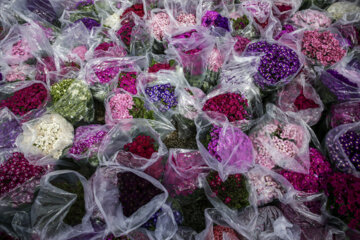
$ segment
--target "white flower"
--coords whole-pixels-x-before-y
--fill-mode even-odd
[[[118,29],[120,24],[120,16],[116,13],[113,14],[107,17],[104,21],[104,25],[109,27],[113,29]]]
[[[18,136],[16,143],[19,148],[25,155],[29,156],[34,155],[51,156],[57,160],[61,155],[63,150],[68,146],[72,144],[74,136],[74,131],[73,126],[64,119],[64,118],[57,114],[46,114],[41,117],[28,122],[23,125],[23,133]]]

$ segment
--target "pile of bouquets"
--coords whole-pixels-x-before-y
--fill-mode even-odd
[[[207,240],[277,239],[290,240],[315,239],[360,239],[360,0],[77,0],[0,0],[0,239],[69,240]]]

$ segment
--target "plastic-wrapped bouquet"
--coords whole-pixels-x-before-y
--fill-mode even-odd
[[[250,43],[247,47],[244,53],[244,56],[261,56],[260,63],[258,69],[258,73],[254,77],[255,82],[261,89],[266,90],[280,87],[290,82],[293,78],[298,73],[301,68],[301,63],[298,55],[295,51],[288,47],[277,43],[273,43],[265,41],[260,41],[258,42]]]
[[[360,226],[359,225],[359,199],[357,196],[360,186],[360,179],[352,175],[344,173],[340,173],[336,172],[327,178],[325,193],[328,197],[327,205],[327,209],[330,213],[344,221],[351,228],[359,230]]]
[[[212,171],[207,175],[206,180],[208,183],[212,192],[212,197],[216,197],[220,199],[225,205],[232,209],[241,209],[249,205],[249,193],[246,186],[247,182],[245,176],[241,174],[230,175],[225,181],[222,181],[219,175],[216,171]]]
[[[106,222],[112,233],[116,236],[124,236],[147,222],[160,208],[165,202],[168,196],[168,194],[166,190],[158,181],[142,172],[116,166],[111,167],[102,167],[98,169],[94,176],[93,182],[95,199],[101,212],[103,213]]]
[[[151,103],[148,103],[147,100],[139,96],[132,96],[131,94],[124,92],[120,91],[110,95],[105,102],[106,103],[105,107],[107,112],[106,111],[105,119],[106,123],[112,124],[118,122],[123,119],[141,118],[150,119],[155,119],[155,114],[154,109],[151,109],[152,107]]]
[[[86,84],[80,80],[72,79],[64,79],[59,82],[51,86],[51,96],[53,100],[54,105],[52,106],[53,110],[61,115],[65,118],[72,123],[74,123],[82,121],[86,122],[90,122],[94,119],[93,103],[93,99],[90,90]]]
[[[327,67],[332,65],[338,62],[346,55],[346,51],[341,41],[337,35],[328,30],[323,31],[317,30],[309,30],[304,32],[304,35],[302,41],[302,53],[309,58],[312,64],[319,63],[323,66]]]
[[[310,165],[309,174],[305,174],[284,170],[278,172],[285,177],[293,186],[297,190],[307,193],[316,193],[320,192],[324,190],[327,178],[333,173],[330,164],[326,159],[324,155],[318,150],[314,148],[310,148]]]
[[[74,136],[74,130],[73,126],[62,117],[60,115],[52,113],[53,114],[46,114],[40,117],[27,122],[22,125],[23,132],[17,137],[16,142],[17,147],[24,153],[26,158],[30,160],[40,161],[41,160],[36,158],[39,157],[50,156],[57,159],[61,156],[64,149],[68,146],[72,144]]]
[[[75,133],[73,145],[71,147],[68,151],[69,155],[75,159],[80,160],[85,158],[89,160],[92,164],[97,165],[97,153],[102,140],[110,129],[110,127],[103,125],[97,125],[87,125],[76,128]]]
[[[299,11],[294,14],[291,19],[291,20],[296,26],[305,28],[308,27],[316,29],[321,28],[326,28],[330,26],[332,22],[331,18],[325,13],[323,12],[311,9],[307,9],[305,10]]]
[[[310,134],[304,123],[300,122],[292,117],[288,116],[272,105],[267,105],[267,115],[263,116],[261,124],[251,130],[250,136],[257,154],[255,160],[258,164],[271,169],[277,166],[297,172],[307,173],[310,167],[309,158],[309,150]]]
[[[203,115],[200,115],[196,121],[198,131],[197,134],[197,143],[201,154],[208,165],[213,169],[219,171],[221,178],[224,179],[230,174],[247,172],[246,171],[253,165],[255,156],[252,143],[249,137],[238,128],[231,125],[228,122],[222,123],[210,119]]]
[[[360,121],[360,101],[358,100],[353,100],[355,101],[350,101],[333,105],[330,112],[328,116],[329,122],[330,127],[333,128],[343,124],[352,123],[354,123]]]
[[[287,112],[287,111],[296,113],[301,119],[311,126],[315,125],[319,121],[324,108],[323,104],[319,96],[314,88],[309,84],[303,81],[304,76],[302,73],[295,81],[287,85],[283,88],[279,94],[277,104],[282,111]]]
[[[359,128],[359,122],[353,123],[341,125],[329,131],[326,137],[326,147],[330,158],[338,170],[345,172],[352,173],[357,176],[360,169],[360,158],[359,160],[360,152],[360,147],[359,143],[360,139]]]
[[[22,153],[18,152],[13,152],[0,166],[0,201],[4,204],[5,202],[9,203],[14,206],[18,206],[27,203],[31,203],[34,197],[34,194],[36,189],[40,183],[40,179],[48,170],[48,166],[39,166],[33,165],[26,159]]]
[[[30,111],[42,108],[45,105],[48,98],[48,91],[46,87],[43,83],[38,82],[34,82],[14,83],[13,84],[0,87],[0,91],[2,94],[0,102],[0,109],[6,107],[13,112],[16,116],[23,116],[30,112]]]

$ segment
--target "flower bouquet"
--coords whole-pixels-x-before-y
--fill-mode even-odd
[[[157,110],[151,103],[147,102],[147,100],[140,96],[133,96],[126,92],[120,90],[115,93],[109,95],[105,101],[105,110],[106,108],[105,122],[109,124],[113,124],[118,122],[124,119],[133,119],[142,118],[146,119],[155,120],[155,119],[160,120],[161,118]]]
[[[100,210],[104,216],[109,230],[116,236],[124,236],[147,222],[164,204],[168,196],[168,194],[166,190],[158,181],[142,172],[118,166],[99,167],[94,175],[93,184],[95,200]]]
[[[267,114],[262,117],[258,125],[253,129],[251,131],[249,135],[252,141],[257,154],[255,160],[256,163],[265,167],[271,169],[277,166],[296,172],[307,173],[310,167],[309,154],[310,133],[304,122],[300,121],[293,116],[287,115],[273,105],[267,105]]]
[[[34,195],[38,186],[39,186],[41,177],[47,173],[50,169],[50,166],[39,166],[31,164],[24,156],[21,152],[13,152],[7,156],[0,166],[0,201],[2,206],[19,207],[24,204],[31,204],[34,199]]]
[[[208,65],[208,59],[210,58],[211,52],[214,48],[215,42],[208,32],[199,27],[188,27],[174,32],[169,40],[169,50],[176,58],[182,65],[184,69],[185,76],[191,86],[201,88],[206,87],[202,90],[208,91],[209,87],[209,83],[205,82],[205,78]],[[220,55],[215,53],[214,60],[219,60],[218,58]]]
[[[261,206],[266,205],[274,201],[286,199],[288,193],[290,189],[290,184],[287,183],[287,181],[277,174],[265,168],[257,167],[252,169],[246,174],[251,188],[255,191],[256,205]]]
[[[344,45],[343,39],[340,38],[339,34],[331,32],[330,30],[308,30],[303,33],[303,37],[301,43],[301,51],[309,60],[310,64],[318,64],[321,66],[328,67],[340,61],[346,54],[346,49]]]
[[[72,146],[68,150],[68,155],[73,158],[77,160],[86,159],[93,165],[98,165],[97,153],[101,143],[105,136],[110,131],[110,127],[106,125],[99,125],[93,124],[95,125],[87,125],[76,128],[75,133],[74,140]]]
[[[347,224],[350,228],[358,230],[360,229],[359,220],[360,212],[358,208],[360,203],[357,194],[359,192],[360,184],[360,179],[352,175],[345,173],[341,173],[337,172],[328,177],[326,184],[325,194],[326,194],[328,198],[326,208],[331,214],[339,218]]]
[[[83,81],[75,79],[64,79],[51,86],[50,94],[52,98],[53,104],[52,109],[72,123],[77,123],[81,121],[87,122],[91,122],[94,117],[93,100],[91,92],[87,85]]]
[[[168,191],[170,196],[173,197],[183,195],[187,195],[192,193],[198,188],[199,184],[198,177],[203,173],[208,172],[208,167],[199,152],[200,151],[195,150],[173,149],[169,149],[169,157],[166,165],[165,170],[163,181],[164,185]]]
[[[130,167],[136,169],[144,170],[166,155],[167,150],[161,139],[161,135],[167,132],[166,125],[161,129],[161,124],[154,122],[155,125],[158,124],[156,131],[146,119],[131,119],[122,121],[111,129],[103,140],[99,150],[99,157],[100,163],[104,164],[117,163],[123,166]]]
[[[30,161],[34,161],[38,163],[49,160],[45,157],[51,157],[51,159],[59,159],[64,149],[73,143],[74,134],[74,130],[73,126],[62,117],[58,114],[50,113],[34,119],[23,124],[22,127],[23,132],[16,138],[16,145],[20,151],[24,153],[25,157]]]
[[[101,26],[99,17],[93,0],[81,0],[83,1],[79,1],[74,5],[73,3],[72,5],[69,9],[64,12],[64,17],[69,21],[75,24],[80,23],[80,22],[84,24],[86,28],[90,31],[94,28],[99,27]]]
[[[310,147],[310,168],[308,174],[299,173],[291,171],[285,170],[279,170],[278,172],[291,183],[294,188],[299,191],[306,193],[315,194],[323,191],[325,188],[327,178],[333,173],[330,163],[326,160],[325,156],[318,150]]]
[[[356,79],[350,78],[334,69],[329,69],[327,70],[322,72],[320,79],[322,83],[330,93],[330,94],[334,95],[336,100],[341,101],[346,101],[355,99],[360,98],[359,87],[359,86]]]
[[[324,108],[323,104],[319,96],[314,88],[308,83],[304,79],[305,76],[302,74],[294,80],[295,81],[287,85],[283,88],[279,94],[277,104],[282,111],[287,112],[293,112],[301,118],[306,123],[311,126],[315,125],[320,119]]]
[[[46,104],[49,97],[48,89],[44,83],[36,81],[16,82],[9,84],[0,86],[0,92],[2,93],[0,99],[0,110],[6,107],[14,114],[22,118],[29,119],[37,114],[37,112],[41,111]]]
[[[358,177],[360,169],[360,158],[359,160],[360,152],[360,147],[359,143],[360,139],[359,126],[360,126],[359,122],[356,123],[344,124],[334,128],[330,130],[326,136],[326,149],[328,153],[329,157],[331,161],[339,171],[344,172],[351,173]]]
[[[302,28],[313,28],[311,29],[327,28],[331,25],[332,21],[331,19],[326,12],[324,12],[312,9],[308,9],[300,11],[299,11],[294,14],[291,18],[290,21],[296,26]]]
[[[256,93],[250,89],[246,89],[239,87],[237,91],[234,86],[227,86],[215,90],[209,93],[203,101],[202,107],[202,111],[206,112],[208,116],[212,118],[216,118],[220,114],[224,115],[228,121],[236,126],[243,127],[247,125],[251,119],[252,119],[257,115],[258,101],[258,97]]]
[[[10,150],[16,147],[15,144],[16,139],[18,135],[22,132],[21,124],[14,114],[10,111],[5,108],[0,110],[0,152]],[[0,155],[2,155],[1,152]]]
[[[267,41],[257,41],[248,45],[242,56],[260,56],[260,63],[258,67],[258,73],[254,77],[254,81],[256,85],[263,90],[272,90],[278,88],[287,84],[296,76],[301,69],[302,65],[298,53],[289,47],[274,42],[274,43]]]
[[[329,127],[334,128],[340,125],[345,124],[359,122],[360,120],[360,101],[358,100],[352,100],[354,101],[350,101],[336,104],[332,106],[329,114],[327,120],[328,118]]]
[[[255,154],[252,143],[249,137],[238,128],[230,124],[226,121],[221,122],[208,118],[205,114],[200,114],[198,118],[195,120],[197,128],[197,136],[196,136],[198,147],[202,156],[209,167],[219,172],[220,176],[224,180],[231,174],[242,173],[246,172],[254,163]]]

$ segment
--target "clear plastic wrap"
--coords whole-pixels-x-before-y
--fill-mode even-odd
[[[256,167],[252,169],[246,173],[250,185],[254,192],[255,197],[257,205],[260,206],[266,205],[272,202],[277,200],[284,201],[289,195],[292,188],[291,184],[284,178],[280,175],[270,170],[260,166],[256,166]]]
[[[166,165],[165,170],[163,181],[164,185],[168,191],[170,196],[175,197],[173,196],[190,193],[196,189],[199,185],[198,178],[201,174],[209,171],[209,169],[198,150],[174,149],[169,149],[169,157]]]
[[[209,35],[209,31],[201,27],[188,27],[180,29],[172,34],[171,38],[168,39],[169,43],[169,48],[167,52],[170,56],[174,56],[182,65],[184,69],[185,76],[191,86],[201,88],[203,84],[208,63],[207,61],[214,47],[215,43],[215,39]]]
[[[311,135],[306,124],[295,116],[290,113],[286,114],[272,104],[268,104],[266,107],[266,113],[263,117],[259,119],[258,124],[251,131],[249,135],[254,144],[254,148],[257,154],[255,162],[261,165],[271,169],[276,166],[278,166],[295,172],[308,173],[310,165],[309,154],[309,144],[311,140]]]
[[[197,239],[212,240],[212,239],[221,240],[242,240],[246,238],[240,234],[230,227],[224,219],[221,214],[217,209],[206,209],[205,212],[206,223],[207,227],[204,231],[197,235]]]
[[[224,183],[218,177],[218,180],[212,180],[209,178],[211,174],[201,180],[204,187],[205,194],[210,202],[221,214],[221,215],[228,225],[244,236],[249,238],[253,234],[252,232],[256,226],[257,208],[256,208],[254,192],[252,192],[245,176],[241,174],[237,174],[233,175],[230,175]],[[214,188],[215,192],[212,190],[214,183],[211,181],[215,181],[218,187]],[[227,190],[226,194],[223,193]]]
[[[282,111],[287,112],[293,112],[301,118],[306,123],[311,126],[315,125],[320,119],[321,116],[324,109],[324,106],[319,96],[314,88],[310,84],[306,82],[304,73],[300,73],[293,82],[284,87],[279,94],[277,104]]]
[[[333,105],[331,108],[330,112],[327,117],[328,123],[328,125],[332,128],[336,127],[343,124],[359,122],[360,120],[360,100],[352,100],[354,101],[349,101]]]
[[[197,13],[196,9],[199,3],[199,1],[198,0],[192,1],[188,0],[184,1],[176,0],[170,0],[168,1],[164,1],[164,6],[169,16],[172,20],[178,27],[196,25],[197,21]]]
[[[124,236],[142,225],[163,206],[168,196],[166,189],[155,179],[139,171],[118,166],[99,167],[94,176],[93,186],[95,201],[101,212],[104,216],[107,224],[107,228],[116,236]],[[139,206],[133,213],[129,212],[124,213],[125,208],[119,198],[123,197],[121,192],[118,186],[120,179],[118,179],[119,174],[130,174],[147,182],[148,185],[151,185],[153,190],[156,189],[156,195],[153,195],[151,199]],[[145,194],[145,189],[143,189],[139,192],[133,194]],[[132,183],[135,184],[141,184],[138,180]],[[134,189],[128,189],[129,193],[136,190]],[[146,191],[152,191],[149,187]],[[140,199],[136,198],[136,202]]]
[[[273,12],[274,16],[278,18],[281,21],[285,21],[294,13],[298,10],[302,2],[302,0],[294,0],[290,1],[286,0],[276,0],[274,1]]]
[[[162,135],[167,133],[172,130],[168,125],[154,122],[157,126],[155,129],[151,123],[144,119],[131,119],[129,120],[123,120],[113,127],[103,140],[100,147],[98,156],[101,165],[110,165],[115,163],[126,167],[130,167],[136,169],[144,170],[148,167],[153,164],[166,155],[167,150],[161,139]]]
[[[21,82],[16,82],[0,85],[0,91],[1,95],[0,99],[0,108],[6,107],[16,115],[22,119],[20,120],[26,121],[40,115],[45,110],[45,106],[47,105],[50,98],[49,88],[43,82],[37,81],[19,81]]]
[[[241,4],[242,8],[246,11],[247,15],[252,17],[255,25],[260,32],[262,36],[266,36],[273,32],[279,25],[280,24],[279,20],[275,17],[274,17],[272,9],[274,4],[272,1],[266,0],[245,0],[247,1],[242,1]]]
[[[62,155],[62,151],[68,146],[72,144],[74,136],[74,131],[73,126],[62,117],[59,114],[49,113],[22,124],[22,128],[23,132],[16,138],[16,145],[30,162],[35,162],[37,165],[55,161],[57,159]]]
[[[205,113],[201,113],[195,121],[197,130],[196,140],[200,153],[209,167],[219,172],[220,175],[223,181],[231,174],[243,173],[249,170],[250,167],[254,164],[255,154],[250,138],[238,128],[230,124],[226,120],[223,116],[217,116],[217,118],[209,118]]]
[[[175,235],[177,230],[178,230],[177,223],[180,223],[182,221],[182,217],[179,211],[172,209],[168,204],[163,204],[161,208],[144,224],[142,229],[147,229],[146,233],[149,237],[149,238],[158,240],[162,239],[167,240],[173,239],[172,237]]]
[[[343,1],[339,2],[336,2],[332,4],[327,8],[327,12],[336,20],[342,22],[356,22],[360,20],[360,16],[359,11],[360,13],[360,8],[357,1],[353,2],[347,1]]]
[[[359,169],[360,171],[360,161],[359,157],[360,151],[360,145],[359,143],[360,139],[359,135],[360,127],[360,122],[344,124],[334,128],[327,133],[325,140],[326,149],[328,153],[329,157],[331,161],[339,171],[344,172],[350,173],[358,177],[360,176]]]
[[[102,101],[110,91],[121,87],[133,94],[137,94],[138,77],[140,70],[146,65],[145,63],[146,59],[143,57],[102,57],[90,60],[85,67],[85,80],[90,86],[94,95],[94,97]],[[122,83],[122,81],[127,81],[125,74],[134,74],[134,82],[126,82]]]
[[[291,17],[290,22],[296,26],[302,28],[309,28],[313,29],[326,28],[330,26],[332,22],[332,21],[329,15],[325,12],[315,9],[308,9],[300,11],[297,12]]]
[[[68,170],[62,170],[49,173],[42,178],[40,184],[40,189],[35,201],[31,209],[31,221],[34,227],[35,232],[38,233],[41,239],[70,239],[82,233],[91,232],[95,232],[92,226],[90,218],[94,210],[95,204],[89,182],[77,172]],[[70,215],[70,213],[74,213],[75,210],[76,215]],[[69,190],[74,192],[68,192]]]
[[[359,88],[358,81],[356,78],[348,78],[348,76],[334,69],[329,69],[327,70],[322,72],[320,76],[320,79],[324,86],[335,96],[338,101],[345,101],[352,100],[360,98]]]

